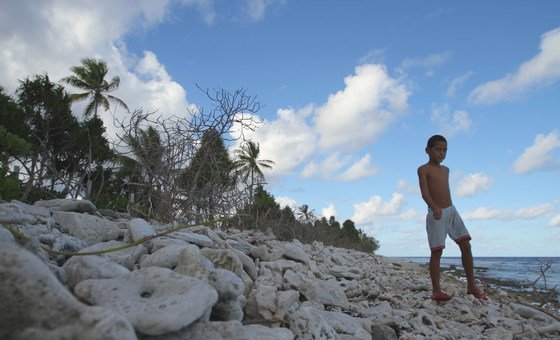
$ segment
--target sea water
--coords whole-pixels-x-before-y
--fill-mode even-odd
[[[536,283],[537,287],[542,289],[545,288],[545,282],[541,274],[541,267],[543,270],[548,263],[551,266],[543,273],[546,277],[546,288],[549,289],[556,287],[560,291],[560,257],[474,257],[475,277],[495,279],[508,282],[513,284],[509,288],[527,289],[532,288],[532,283]],[[449,268],[454,266],[458,269],[463,269],[460,257],[442,257],[440,264],[442,268]],[[399,257],[398,259],[420,264],[429,264],[429,257]]]

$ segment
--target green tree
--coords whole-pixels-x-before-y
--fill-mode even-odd
[[[31,145],[21,138],[13,134],[9,133],[3,125],[0,125],[0,199],[7,200],[16,199],[20,199],[23,193],[22,182],[19,178],[18,173],[9,173],[10,159],[15,156],[23,156],[31,153]]]
[[[352,241],[359,241],[360,239],[360,234],[357,229],[356,230],[355,224],[353,221],[348,219],[343,222],[342,232],[344,236]]]
[[[260,153],[260,146],[259,144],[249,140],[241,146],[241,149],[237,150],[238,156],[238,160],[234,163],[235,167],[240,174],[242,179],[246,184],[248,181],[249,191],[249,197],[253,199],[253,189],[255,185],[260,183],[256,183],[256,181],[260,180],[264,182],[265,177],[262,168],[270,169],[275,162],[271,160],[263,160],[259,159]]]
[[[336,220],[335,216],[330,216],[328,223],[330,227],[335,229],[338,230],[340,229],[340,223]]]
[[[303,204],[303,205],[297,207],[296,215],[299,221],[303,222],[304,223],[313,223],[316,218],[315,211],[308,206],[307,204]]]
[[[83,155],[76,142],[79,138],[79,124],[77,120],[72,114],[70,107],[71,102],[63,87],[52,83],[46,74],[21,81],[16,93],[18,97],[18,105],[22,113],[20,117],[24,123],[26,130],[24,138],[32,145],[32,153],[30,157],[18,159],[27,173],[28,181],[22,198],[24,201],[33,189],[46,189],[52,193],[59,190],[58,186],[70,187],[68,181],[72,179],[67,176],[68,172],[62,171],[61,166],[64,162],[64,158],[70,155]],[[73,169],[73,173],[80,169]]]
[[[116,156],[104,135],[106,131],[104,124],[101,118],[94,116],[80,123],[80,138],[77,142],[77,146],[81,151],[81,159],[73,159],[75,166],[83,169],[82,184],[87,187],[89,179],[91,186],[91,191],[89,197],[96,206],[100,203],[99,199],[105,195],[113,195],[116,193],[108,193],[105,185],[109,182],[114,171]],[[94,170],[90,173],[90,166]],[[106,198],[101,199],[106,201]]]
[[[211,220],[217,215],[223,215],[228,213],[231,208],[228,204],[228,196],[235,187],[236,183],[233,175],[234,163],[230,158],[222,138],[216,130],[210,129],[204,133],[200,142],[200,147],[194,155],[189,165],[183,172],[180,177],[180,185],[183,189],[185,198],[184,203],[183,212],[187,214],[189,213],[194,221],[199,222],[206,220]]]
[[[128,111],[127,105],[120,99],[109,94],[120,86],[120,77],[114,76],[109,82],[105,79],[108,72],[108,68],[106,62],[100,59],[88,58],[83,58],[80,66],[74,66],[70,69],[73,74],[62,79],[63,82],[84,91],[85,92],[70,94],[71,101],[78,101],[89,100],[84,113],[86,117],[92,115],[98,115],[98,107],[102,106],[105,110],[109,110],[110,106],[110,101]]]
[[[4,126],[6,130],[15,135],[26,140],[29,136],[29,132],[27,127],[25,123],[24,114],[18,105],[18,104],[12,97],[7,94],[5,89],[0,85],[0,125]]]
[[[103,107],[105,111],[109,110],[111,101],[118,106],[122,107],[128,111],[127,105],[120,99],[109,94],[120,86],[120,77],[114,76],[109,82],[105,79],[108,72],[108,68],[106,62],[100,59],[88,58],[83,58],[80,66],[74,66],[70,69],[73,74],[62,79],[63,82],[85,92],[74,93],[69,96],[72,101],[78,101],[89,100],[84,112],[85,118],[93,115],[95,119],[98,114],[98,107]],[[89,133],[87,137],[90,146],[87,182],[87,190],[86,197],[91,199],[91,190],[92,186],[91,171],[93,159],[92,150],[94,143],[92,136]]]
[[[160,134],[154,126],[149,126],[144,129],[134,129],[122,138],[131,151],[132,157],[122,156],[120,158],[122,167],[118,174],[126,177],[126,186],[129,190],[129,194],[133,193],[135,198],[134,209],[144,217],[155,218],[165,222],[173,219],[174,207],[170,205],[170,200],[166,188],[170,184],[164,182],[161,178],[165,171],[164,148]]]

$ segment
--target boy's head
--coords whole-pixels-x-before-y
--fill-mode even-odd
[[[425,151],[429,156],[431,162],[439,164],[445,159],[447,151],[447,141],[443,136],[439,135],[435,135],[430,137],[427,143],[427,147],[426,147]]]
[[[447,141],[444,136],[438,135],[433,135],[433,136],[429,138],[427,144],[427,148],[431,149],[432,148],[435,146],[438,141],[444,142],[447,143]]]

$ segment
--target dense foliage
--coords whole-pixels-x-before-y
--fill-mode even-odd
[[[375,252],[379,247],[379,243],[374,237],[366,235],[361,229],[357,229],[353,221],[349,220],[344,221],[342,228],[333,215],[328,220],[324,217],[315,220],[313,214],[309,213],[310,219],[301,218],[297,220],[293,210],[288,207],[281,208],[272,195],[265,190],[262,186],[258,186],[255,191],[254,199],[251,203],[244,206],[234,217],[229,220],[229,225],[242,229],[247,228],[265,231],[269,230],[282,240],[288,240],[297,239],[302,242],[307,243],[319,241],[325,244],[344,248],[355,249],[367,252]],[[304,211],[309,207],[305,204]]]

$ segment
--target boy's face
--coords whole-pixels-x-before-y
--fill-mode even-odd
[[[442,141],[436,141],[435,145],[433,147],[424,149],[429,156],[430,160],[431,161],[439,164],[440,163],[445,159],[447,151],[447,143]]]

